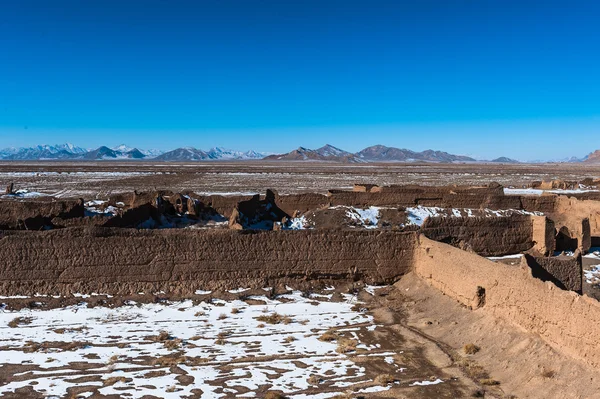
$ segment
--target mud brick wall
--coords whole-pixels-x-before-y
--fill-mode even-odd
[[[316,284],[326,284],[338,280],[362,280],[370,284],[390,284],[412,268],[414,250],[417,240],[416,232],[334,231],[316,231],[256,232],[224,230],[140,230],[96,227],[92,228],[68,228],[43,232],[5,231],[0,237],[0,295],[39,294],[68,294],[74,292],[99,292],[117,294],[129,294],[141,291],[149,292],[162,290],[181,294],[192,293],[199,288],[213,290],[246,287],[256,288],[288,283],[297,287],[299,283],[319,280]]]
[[[463,208],[517,209],[521,209],[521,201],[519,196],[505,196],[501,188],[474,188],[470,189],[449,187],[436,187],[399,186],[390,188],[384,187],[379,191],[363,192],[336,190],[332,190],[328,193],[332,206],[343,205],[360,207],[379,206],[429,206]]]
[[[580,200],[574,197],[560,196],[556,198],[556,205],[551,217],[556,223],[558,228],[562,225],[567,226],[570,231],[582,233],[582,223],[583,219],[589,219],[589,228],[591,236],[596,237],[600,237],[600,201],[590,200]],[[582,241],[586,241],[586,237],[582,237]],[[587,227],[583,226],[584,230]]]
[[[421,228],[422,233],[427,237],[434,240],[446,243],[465,250],[471,251],[483,256],[499,256],[518,253],[529,250],[534,246],[533,227],[533,219],[529,216],[518,215],[510,217],[435,217],[426,219]]]
[[[522,209],[531,212],[541,212],[546,214],[551,213],[555,211],[558,196],[553,194],[548,195],[539,195],[541,196],[533,195],[517,196],[520,200],[521,204],[520,209]]]
[[[597,327],[600,323],[600,302],[586,296],[580,296],[574,292],[562,290],[550,282],[544,282],[533,277],[531,269],[524,263],[519,266],[511,266],[492,262],[475,254],[465,252],[446,244],[434,241],[420,235],[420,244],[415,256],[415,272],[428,283],[463,304],[501,317],[535,334],[539,334],[544,340],[562,352],[584,361],[593,367],[600,367],[600,345],[598,345]]]
[[[544,281],[550,281],[560,288],[576,292],[582,295],[583,283],[583,273],[581,253],[577,252],[576,256],[552,257],[535,257],[528,255],[524,255],[528,265],[531,268],[533,276]]]
[[[303,194],[279,195],[275,199],[277,206],[290,216],[293,216],[296,211],[304,213],[310,210],[315,210],[328,207],[330,200],[326,195],[315,193],[307,193]]]
[[[0,229],[13,229],[17,228],[30,229],[37,229],[45,224],[50,224],[52,219],[56,218],[83,217],[85,209],[81,200],[56,200],[44,199],[42,200],[29,200],[25,201],[11,200],[4,200],[0,201]]]

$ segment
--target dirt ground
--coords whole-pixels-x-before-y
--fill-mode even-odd
[[[276,189],[281,193],[315,192],[324,193],[329,189],[349,189],[356,183],[369,183],[383,185],[416,183],[422,185],[470,184],[475,185],[497,182],[506,186],[522,187],[534,181],[558,179],[578,181],[587,177],[600,178],[600,165],[564,164],[422,164],[413,163],[349,165],[311,162],[299,163],[254,161],[232,162],[155,163],[147,162],[51,162],[34,161],[30,162],[0,162],[0,187],[5,187],[10,183],[15,183],[16,187],[64,198],[81,196],[103,198],[113,193],[167,189],[174,191],[190,190],[199,193],[263,193],[266,188]]]
[[[502,320],[487,314],[484,308],[474,311],[465,308],[455,301],[429,286],[417,277],[409,273],[395,284],[393,294],[388,295],[389,306],[398,306],[402,311],[407,325],[417,330],[433,342],[436,342],[450,354],[468,375],[475,376],[483,369],[498,385],[482,388],[491,390],[497,396],[507,398],[551,398],[556,399],[569,398],[600,398],[600,373],[556,351],[537,336],[526,332],[512,325],[509,320]],[[480,348],[477,352],[471,355],[465,354],[465,347],[470,343]]]
[[[67,397],[71,398],[160,397],[216,398],[265,397],[266,392],[284,389],[290,398],[329,398],[339,394],[351,397],[424,399],[469,397],[479,389],[479,383],[466,376],[437,343],[406,327],[398,298],[391,287],[371,288],[349,294],[353,289],[341,286],[310,293],[290,291],[268,298],[262,290],[215,294],[204,293],[201,301],[164,300],[158,303],[127,300],[118,307],[96,306],[99,299],[82,297],[77,304],[50,309],[46,307],[46,297],[36,297],[37,309],[19,308],[22,300],[15,300],[16,307],[8,305],[0,316],[0,395],[7,398]]]

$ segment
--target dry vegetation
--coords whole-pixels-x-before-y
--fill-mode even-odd
[[[103,381],[103,385],[106,386],[111,386],[116,384],[120,382],[125,383],[128,381],[127,378],[123,377],[109,377]]]
[[[34,319],[30,317],[17,317],[8,323],[8,326],[12,328],[16,328],[22,325],[32,324],[31,323]]]
[[[347,353],[356,350],[356,345],[357,347],[358,343],[356,340],[342,337],[338,339],[337,347],[336,351],[339,353]]]
[[[375,383],[379,385],[388,385],[394,383],[396,380],[396,378],[389,374],[379,374],[374,380]]]
[[[293,320],[288,316],[281,315],[277,313],[273,313],[269,315],[262,315],[255,318],[258,321],[263,323],[272,324],[290,324]]]
[[[477,353],[480,351],[480,347],[474,344],[470,343],[468,344],[466,344],[463,349],[465,353],[465,354],[472,355]]]

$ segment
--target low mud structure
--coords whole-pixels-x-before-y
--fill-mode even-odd
[[[593,379],[600,363],[596,333],[600,324],[600,305],[597,300],[600,254],[595,248],[600,238],[600,195],[578,182],[551,182],[512,191],[494,182],[481,186],[383,186],[359,183],[351,190],[281,195],[270,189],[263,195],[203,195],[188,191],[130,192],[105,197],[64,199],[28,195],[15,184],[0,200],[0,294],[4,312],[0,316],[0,393],[5,397],[279,397],[302,398],[362,397],[450,398],[463,397],[546,397],[510,382],[511,374],[499,372],[488,349],[474,342],[457,343],[444,328],[432,329],[414,323],[444,301],[422,300],[423,308],[406,305],[427,291],[443,294],[455,305],[444,304],[449,313],[464,319],[463,310],[504,323],[511,339],[527,338],[533,346],[523,346],[524,354],[537,347],[541,363],[558,361]],[[555,397],[591,397],[595,384],[553,391],[567,380],[570,371],[542,365],[541,377]],[[484,328],[469,338],[487,342]],[[486,352],[478,364],[475,353]],[[495,347],[496,360],[505,356]],[[422,287],[414,295],[410,287]]]

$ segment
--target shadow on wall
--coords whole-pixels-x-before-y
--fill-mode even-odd
[[[572,234],[566,226],[562,226],[557,233],[556,238],[556,245],[555,250],[560,252],[565,251],[574,251],[578,248],[579,244],[577,237],[572,237]]]
[[[573,291],[582,294],[583,286],[583,278],[582,259],[580,251],[576,251],[574,256],[542,257],[536,257],[526,254],[525,259],[532,272],[532,276],[545,282],[550,281],[559,288],[565,290]]]

